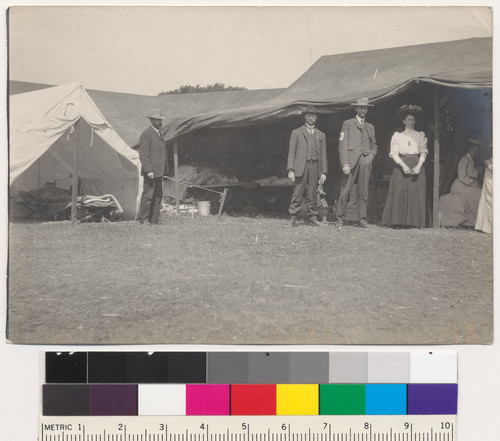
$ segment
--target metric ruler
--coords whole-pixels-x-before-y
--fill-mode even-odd
[[[318,416],[313,416],[79,416],[63,417],[43,416],[39,418],[39,441],[456,441],[456,415],[392,415]]]

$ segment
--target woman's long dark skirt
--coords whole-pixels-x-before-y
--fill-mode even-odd
[[[404,225],[418,227],[422,227],[426,226],[426,179],[425,170],[423,165],[418,175],[405,175],[401,167],[397,165],[394,169],[391,177],[387,199],[385,204],[381,224],[389,226]],[[410,169],[414,168],[418,164],[419,156],[411,156],[407,157],[401,156],[401,158]]]

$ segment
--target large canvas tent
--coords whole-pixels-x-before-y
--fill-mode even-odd
[[[125,216],[133,218],[136,213],[139,184],[139,160],[137,152],[131,149],[112,128],[104,116],[81,85],[76,83],[11,96],[9,104],[10,178],[11,214],[21,214],[22,207],[16,204],[20,190],[27,191],[42,187],[49,181],[59,187],[67,189],[76,182],[80,194],[96,195],[113,194],[118,200],[124,211]]]
[[[360,96],[366,96],[376,103],[401,93],[418,83],[423,82],[449,87],[476,89],[492,88],[492,38],[475,38],[470,39],[391,48],[323,56],[315,63],[297,80],[280,94],[268,100],[221,112],[217,110],[186,118],[181,116],[172,120],[164,129],[166,139],[173,139],[204,127],[229,127],[239,125],[251,125],[267,122],[297,114],[310,103],[317,106],[325,113],[339,111],[348,108],[351,101]]]

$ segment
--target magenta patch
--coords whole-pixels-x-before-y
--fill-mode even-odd
[[[229,415],[230,411],[230,390],[229,385],[197,384],[188,384],[186,387],[186,415]]]

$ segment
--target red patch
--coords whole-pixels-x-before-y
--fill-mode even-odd
[[[272,384],[258,385],[231,385],[231,415],[276,415],[276,385]]]

